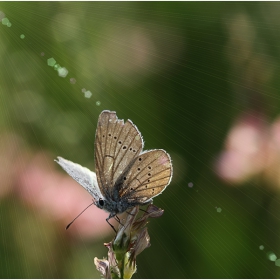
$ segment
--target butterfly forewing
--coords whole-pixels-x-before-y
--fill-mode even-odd
[[[96,170],[98,183],[101,191],[105,197],[112,196],[114,186],[116,181],[130,162],[139,155],[143,147],[143,141],[140,133],[134,124],[129,119],[125,124],[122,120],[118,120],[115,112],[103,111],[99,117],[96,134],[95,143],[95,168]]]
[[[100,188],[104,196],[108,196],[110,191],[109,187],[110,185],[110,179],[112,172],[112,167],[114,160],[114,154],[110,151],[112,144],[112,133],[116,127],[117,119],[115,112],[103,111],[100,115],[98,121],[96,133],[95,144],[95,164],[98,181],[98,183],[101,187]]]
[[[172,166],[170,156],[163,150],[153,150],[142,153],[138,156],[124,174],[118,179],[123,182],[119,191],[119,196],[124,199],[125,197],[130,203],[130,200],[136,202],[143,203],[147,200],[152,198],[160,194],[166,187],[170,183],[172,175]]]
[[[55,160],[70,176],[82,186],[92,195],[96,202],[104,197],[101,194],[97,183],[96,174],[88,169],[78,164],[72,162],[61,157],[58,157],[58,160]]]

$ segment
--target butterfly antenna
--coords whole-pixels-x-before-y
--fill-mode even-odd
[[[66,230],[70,227],[75,220],[86,210],[92,205],[94,204],[94,201],[89,205],[77,216],[71,221],[73,222],[71,222],[66,226]]]

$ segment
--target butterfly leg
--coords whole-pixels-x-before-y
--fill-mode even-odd
[[[135,214],[133,214],[128,211],[126,211],[127,214],[133,216],[135,216]],[[133,209],[133,208],[132,207],[132,209]]]
[[[135,216],[136,215],[131,213],[127,211],[125,212],[129,215]]]
[[[113,218],[109,216],[107,219],[106,217],[106,221],[111,227],[115,232],[116,234],[117,232],[114,227],[109,221],[109,219]]]
[[[143,205],[152,204],[153,203],[153,199],[152,198],[142,204]],[[148,212],[147,211],[140,208],[139,210],[140,210],[146,213],[150,213]]]
[[[154,201],[153,200],[152,198],[143,203],[140,205],[145,205],[150,204]],[[144,211],[142,212],[148,213],[148,212],[140,208],[138,209],[142,211]],[[127,211],[125,212],[128,214],[134,216],[134,215]]]
[[[140,210],[148,214],[150,213],[145,210],[140,208],[139,210]]]
[[[118,215],[114,216],[115,220],[120,224],[123,226],[124,226],[121,222],[119,217],[117,216]]]

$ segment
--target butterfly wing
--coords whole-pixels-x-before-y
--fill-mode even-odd
[[[68,174],[93,196],[94,200],[97,201],[101,198],[102,199],[104,198],[103,197],[98,186],[97,180],[96,178],[96,174],[88,169],[78,164],[72,162],[61,157],[58,157],[58,160],[55,160]]]
[[[104,197],[112,197],[113,193],[113,188],[117,179],[123,172],[128,165],[142,152],[143,146],[143,141],[140,133],[135,125],[129,120],[125,121],[117,119],[116,112],[106,110],[101,112],[98,121],[95,139],[95,172],[96,170],[98,184]]]
[[[171,180],[173,171],[172,166],[171,159],[168,153],[160,149],[155,150],[147,151],[138,156],[134,161],[131,166],[128,166],[126,171],[119,177],[117,184],[120,197],[125,200],[129,203],[134,204],[139,204],[144,203],[156,196],[162,193],[162,192],[169,184]]]

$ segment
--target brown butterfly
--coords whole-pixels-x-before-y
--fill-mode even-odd
[[[143,151],[144,144],[141,134],[135,125],[129,120],[125,121],[117,119],[116,112],[105,110],[100,113],[98,121],[95,139],[95,173],[80,165],[59,157],[57,161],[67,173],[89,192],[93,196],[95,205],[100,208],[110,213],[106,220],[110,225],[114,229],[108,220],[119,214],[124,212],[128,209],[137,205],[143,205],[152,202],[152,198],[160,194],[169,184],[173,174],[171,159],[168,153],[161,149]]]

